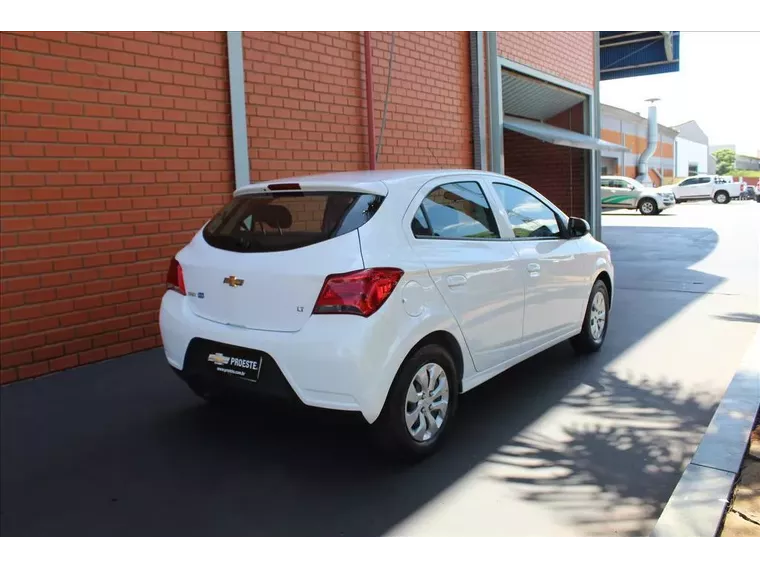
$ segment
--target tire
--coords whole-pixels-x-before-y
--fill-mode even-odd
[[[606,336],[609,320],[609,292],[605,284],[601,280],[597,280],[592,288],[589,299],[582,327],[581,333],[571,339],[571,344],[577,354],[587,354],[595,352],[599,350],[603,344]],[[601,332],[594,331],[598,329],[594,324],[598,324],[599,320],[595,304],[597,301],[597,295],[601,295],[604,305],[604,317]]]
[[[731,199],[729,195],[726,191],[722,190],[715,193],[714,198],[715,203],[722,204],[728,204]]]
[[[653,215],[657,214],[658,208],[656,201],[650,198],[643,198],[639,203],[638,208],[641,214],[646,215]]]
[[[381,414],[372,426],[372,433],[381,448],[395,458],[408,462],[416,462],[433,454],[441,445],[450,427],[450,423],[456,411],[459,391],[459,377],[452,357],[445,348],[437,344],[430,344],[422,347],[407,358],[399,370],[392,384]],[[413,397],[412,390],[427,392],[417,377],[426,367],[435,373],[436,367],[443,371],[444,375],[436,376],[433,390],[442,385],[438,378],[444,378],[448,387],[448,401],[443,416],[434,410],[427,412],[418,412],[415,419],[410,408],[414,403],[409,401],[409,396]],[[438,430],[427,439],[423,437],[430,433],[419,417],[423,417],[432,415]],[[440,402],[446,395],[416,400],[417,408],[429,408],[430,403]],[[421,439],[415,439],[411,431],[416,425]],[[407,428],[407,415],[411,416],[412,426]],[[442,404],[438,406],[439,413]],[[439,417],[443,420],[438,422]]]

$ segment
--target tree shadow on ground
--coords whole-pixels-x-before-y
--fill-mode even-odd
[[[549,505],[571,522],[583,525],[586,534],[615,534],[619,536],[641,536],[648,533],[662,506],[663,492],[672,490],[703,433],[715,407],[707,393],[693,392],[685,394],[675,381],[628,378],[624,380],[613,373],[605,372],[594,382],[588,383],[563,399],[562,404],[578,411],[578,424],[563,428],[559,436],[520,435],[490,458],[492,462],[506,467],[506,474],[498,476],[501,480],[519,486],[523,500]]]

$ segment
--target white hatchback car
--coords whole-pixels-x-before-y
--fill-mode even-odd
[[[172,260],[160,312],[160,328],[167,361],[194,392],[209,401],[245,389],[259,394],[289,397],[310,406],[360,412],[383,442],[406,455],[419,457],[429,454],[439,445],[456,408],[458,396],[527,358],[569,338],[578,352],[596,352],[605,340],[615,277],[608,248],[593,238],[584,219],[570,218],[530,187],[513,178],[477,171],[369,171],[321,175],[254,184],[237,190],[231,202],[215,215]]]

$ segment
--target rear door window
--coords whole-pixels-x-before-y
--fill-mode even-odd
[[[342,235],[357,229],[372,218],[383,202],[383,196],[351,192],[310,192],[288,191],[289,192],[244,194],[236,197],[212,218],[204,229],[203,236],[207,243],[216,248],[238,252],[270,252],[290,250],[316,244]]]
[[[412,233],[419,238],[464,239],[499,239],[500,235],[494,215],[479,184],[475,182],[456,182],[442,185],[433,190],[426,196],[412,221]]]

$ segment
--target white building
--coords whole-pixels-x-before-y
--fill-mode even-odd
[[[698,174],[707,174],[714,173],[714,160],[710,160],[709,138],[694,120],[672,127],[678,134],[675,141],[675,177],[685,177]]]

